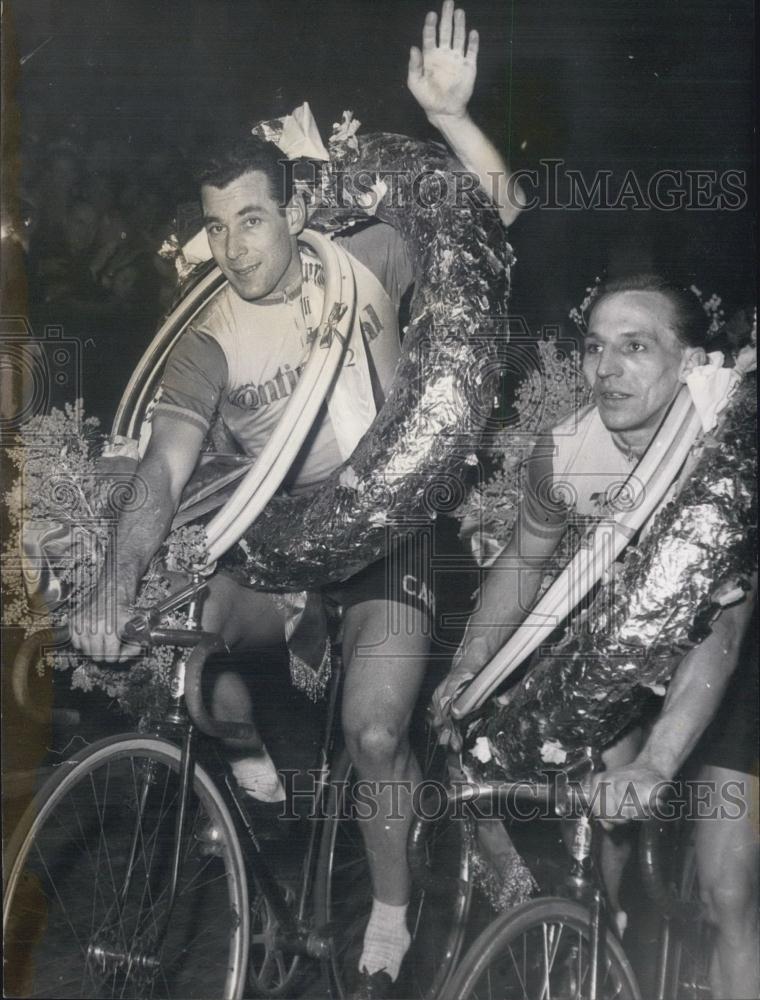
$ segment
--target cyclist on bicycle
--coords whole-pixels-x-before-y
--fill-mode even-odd
[[[523,497],[512,538],[489,571],[451,673],[435,692],[432,705],[444,740],[460,741],[448,716],[451,703],[463,686],[493,657],[531,609],[546,566],[572,513],[593,516],[599,497],[626,477],[655,437],[663,417],[691,368],[705,363],[708,321],[696,296],[654,275],[638,275],[602,284],[593,299],[584,340],[583,372],[593,392],[593,405],[555,430],[549,442],[540,443],[527,465]],[[675,777],[717,712],[729,682],[734,689],[726,723],[734,736],[732,747],[710,745],[703,754],[704,776],[717,781],[719,789],[743,790],[743,816],[698,823],[697,848],[699,883],[718,933],[712,972],[714,997],[757,997],[760,993],[757,944],[758,837],[756,824],[757,780],[757,673],[745,641],[754,606],[753,594],[723,611],[707,638],[685,655],[670,685],[661,711],[642,746],[640,729],[628,732],[602,755],[606,769],[595,781],[605,781],[607,815],[623,822],[633,817],[620,808],[626,801],[648,802],[654,788]],[[612,903],[619,910],[617,895],[624,853],[605,837],[602,863]],[[541,501],[541,497],[572,496],[574,510]]]
[[[219,418],[245,454],[256,455],[277,423],[309,350],[309,304],[305,299],[318,262],[298,249],[298,236],[308,220],[304,200],[287,186],[291,180],[276,146],[251,137],[211,158],[201,177],[201,199],[211,251],[229,283],[184,332],[166,366],[161,397],[153,414],[151,441],[136,473],[149,489],[146,507],[120,517],[111,566],[102,579],[116,581],[117,631],[108,630],[102,597],[90,609],[95,626],[75,625],[74,645],[96,659],[124,661],[136,652],[118,640],[146,567],[167,533],[212,421]],[[409,719],[427,663],[431,583],[413,550],[369,567],[326,593],[343,606],[343,650],[346,668],[342,719],[346,743],[359,776],[371,782],[407,784],[420,779],[407,739]],[[466,35],[464,13],[447,0],[442,9],[439,40],[436,14],[427,14],[421,50],[412,48],[407,84],[431,123],[444,135],[456,156],[495,196],[501,220],[508,225],[518,212],[507,200],[507,166],[466,112],[476,76],[477,32]],[[375,894],[359,963],[361,995],[383,996],[397,976],[410,939],[405,919],[410,885],[405,853],[409,814],[391,819],[391,800],[378,796],[376,814],[362,823]],[[413,276],[403,243],[391,228],[378,223],[341,240],[356,278],[358,335],[364,337],[378,407],[391,380],[399,354],[397,307]],[[231,648],[270,646],[282,640],[285,624],[282,603],[217,573],[204,606],[202,627],[219,632]],[[323,409],[285,483],[293,494],[323,482],[342,462],[329,414]],[[251,708],[247,689],[240,675],[227,671],[217,677],[212,698],[213,713],[222,720],[249,721]],[[246,758],[232,763],[241,787],[278,798],[278,777],[267,780],[266,763]],[[303,611],[319,635],[323,611],[314,594]],[[388,628],[393,603],[403,605],[404,635]],[[313,653],[315,667],[326,653],[324,642]]]

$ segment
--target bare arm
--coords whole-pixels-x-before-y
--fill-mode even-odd
[[[427,13],[423,30],[422,49],[411,47],[407,84],[431,123],[440,131],[463,166],[477,176],[483,189],[491,196],[505,225],[509,226],[517,216],[524,203],[519,187],[513,182],[506,160],[468,115],[467,106],[473,91],[477,68],[478,32],[473,30],[467,37],[464,10],[454,10],[454,0],[444,0],[437,39],[438,16],[433,12]]]
[[[720,705],[728,683],[738,664],[738,655],[752,612],[752,596],[739,606],[730,608],[723,612],[717,621],[711,634],[698,646],[689,652],[680,665],[670,686],[662,710],[638,759],[642,765],[652,767],[667,778],[674,777],[689,756]]]
[[[479,595],[479,604],[470,619],[460,648],[455,656],[450,673],[434,692],[432,703],[434,724],[439,728],[441,742],[450,742],[455,750],[459,744],[458,735],[449,720],[451,703],[463,686],[487,664],[521,624],[533,607],[540,583],[565,527],[565,518],[555,509],[546,511],[546,518],[539,524],[542,508],[537,497],[537,483],[550,474],[549,454],[543,443],[537,447],[529,463],[523,495],[513,534],[508,544],[489,569]]]
[[[469,621],[457,659],[456,669],[474,676],[510,638],[531,610],[548,563],[558,544],[564,525],[559,523],[540,535],[534,532],[521,511],[513,534],[508,544],[489,569],[479,596],[479,604]]]
[[[604,799],[598,797],[597,805],[618,821],[641,817],[625,814],[621,807],[624,802],[635,808],[635,800],[645,805],[651,801],[659,786],[675,777],[696,746],[700,738],[718,710],[731,677],[737,666],[743,640],[751,620],[756,594],[756,580],[752,590],[740,603],[724,610],[703,642],[688,652],[681,662],[670,684],[661,712],[636,759],[630,764],[599,775],[595,782],[606,784]],[[633,785],[636,790],[635,799],[629,794]]]
[[[136,471],[136,476],[145,491],[145,502],[136,509],[124,512],[119,519],[113,550],[109,553],[95,597],[89,606],[82,609],[73,624],[73,642],[82,652],[99,660],[125,660],[135,653],[134,647],[124,646],[119,637],[120,630],[131,615],[131,608],[141,581],[151,559],[168,534],[184,488],[196,465],[203,440],[203,431],[193,424],[165,417],[155,413],[151,437],[147,450]]]

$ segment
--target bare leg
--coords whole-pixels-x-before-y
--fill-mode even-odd
[[[604,830],[601,840],[600,863],[603,878],[611,906],[619,925],[619,929],[622,933],[626,921],[620,903],[620,888],[624,869],[631,852],[631,830],[630,825],[609,832]],[[636,757],[642,740],[641,729],[637,727],[627,733],[604,751],[602,758],[607,770],[622,767],[628,764]],[[621,914],[623,926],[620,926],[620,918]]]
[[[219,573],[210,582],[202,613],[202,625],[205,630],[219,633],[232,651],[259,650],[275,647],[282,643],[284,636],[282,618],[269,596],[244,587],[225,574]],[[231,762],[232,771],[240,787],[259,801],[274,803],[284,800],[284,790],[274,764],[265,746],[254,752],[235,741],[223,741],[229,750],[236,751]],[[251,695],[245,679],[238,671],[227,669],[223,660],[209,663],[208,670],[211,687],[210,705],[212,715],[221,721],[253,722]]]
[[[375,898],[387,904],[402,905],[409,901],[410,879],[406,857],[407,835],[411,820],[411,796],[403,789],[411,789],[420,781],[420,771],[409,744],[408,727],[425,668],[429,642],[424,633],[425,620],[422,611],[407,609],[406,619],[412,626],[398,635],[390,634],[387,602],[369,601],[348,609],[345,616],[344,647],[347,669],[343,701],[343,726],[348,749],[359,776],[370,782],[393,782],[401,791],[395,804],[389,786],[375,797],[377,815],[361,824],[366,847]]]
[[[697,824],[697,861],[700,892],[716,930],[715,950],[711,966],[711,986],[715,1000],[756,1000],[760,995],[760,958],[758,954],[758,860],[759,837],[757,808],[758,798],[758,779],[750,775],[706,764],[700,772],[700,779],[717,782],[716,806],[727,809],[726,819],[701,818]],[[736,819],[737,801],[741,797],[744,813]]]
[[[284,635],[282,618],[268,595],[242,586],[224,573],[217,573],[209,582],[209,587],[204,599],[201,622],[203,629],[220,634],[230,649],[236,651],[272,648],[282,643]],[[211,700],[211,709],[213,716],[223,721],[252,722],[252,708],[249,690],[244,680],[238,672],[222,668],[216,668],[210,663],[208,670],[214,673]],[[186,577],[176,574],[171,576],[173,589],[178,589],[188,581]]]

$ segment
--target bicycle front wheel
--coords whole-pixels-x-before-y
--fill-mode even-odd
[[[715,929],[707,920],[704,905],[700,897],[698,885],[696,854],[693,843],[689,843],[685,852],[680,892],[682,907],[681,919],[676,925],[675,937],[670,957],[670,983],[668,996],[676,1000],[705,1000],[712,996],[710,985],[710,965],[714,950]]]
[[[475,940],[454,975],[445,994],[446,1000],[582,1000],[589,995],[590,966],[589,959],[589,913],[584,907],[570,900],[549,897],[529,901],[504,914],[495,921]],[[611,934],[607,934],[597,989],[598,1000],[641,1000],[633,971],[619,943]]]
[[[196,766],[188,801],[176,891],[172,905],[170,889],[179,788],[180,751],[165,740],[137,735],[120,736],[100,741],[66,761],[43,787],[10,842],[4,905],[5,996],[56,998],[239,998],[244,988],[249,934],[248,892],[244,859],[232,817],[217,787],[203,769]],[[220,835],[214,856],[208,856],[196,834],[211,821]]]

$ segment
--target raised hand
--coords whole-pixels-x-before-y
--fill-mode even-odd
[[[439,24],[436,12],[429,12],[426,16],[423,29],[422,48],[412,47],[410,51],[407,84],[412,93],[429,118],[444,117],[463,117],[473,91],[477,68],[478,32],[472,29],[467,36],[464,10],[455,10],[453,0],[444,0]]]

